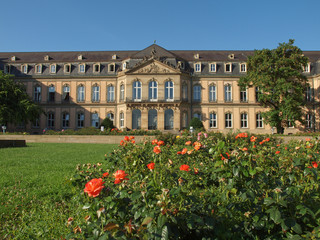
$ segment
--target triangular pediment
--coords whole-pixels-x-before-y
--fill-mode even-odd
[[[169,58],[177,58],[177,56],[171,52],[163,48],[156,44],[154,44],[136,53],[129,58],[134,59],[141,59],[147,57],[153,56],[157,56],[159,58],[164,58],[162,57]]]
[[[126,72],[126,74],[161,74],[176,73],[180,73],[180,70],[166,64],[154,59],[152,59],[142,63]]]

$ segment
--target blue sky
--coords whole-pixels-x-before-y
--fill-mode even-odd
[[[320,6],[320,0],[229,0],[225,1],[209,0],[156,0],[57,0],[53,1],[45,0],[7,0],[1,2],[0,27],[1,25],[0,52],[61,51],[89,51],[112,50],[140,50],[150,45],[156,40],[157,44],[169,50],[250,50],[277,47],[279,42],[286,42],[291,38],[296,40],[295,44],[303,50],[320,50],[319,12]]]

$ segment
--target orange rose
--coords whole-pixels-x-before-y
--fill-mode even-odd
[[[153,145],[157,145],[158,141],[159,140],[155,139],[151,142],[152,144]]]
[[[182,155],[186,154],[188,150],[187,148],[184,148],[181,152]]]
[[[251,136],[250,140],[251,142],[255,142],[257,138],[258,137],[252,136]]]
[[[313,160],[312,165],[315,169],[316,168],[318,167],[318,163],[314,161]]]
[[[124,180],[129,180],[128,178],[124,178],[129,174],[126,174],[124,170],[117,170],[113,175],[113,176],[115,179],[115,180],[114,184],[118,184],[122,182]]]
[[[161,149],[158,145],[154,147],[153,152],[157,154],[161,153]]]
[[[190,171],[190,170],[189,167],[190,169],[189,165],[181,165],[180,168],[181,171]]]
[[[192,142],[190,141],[188,141],[184,144],[188,146],[192,144]]]
[[[134,136],[130,136],[129,139],[129,140],[133,140],[135,137]]]
[[[110,173],[107,172],[103,173],[103,178],[109,176],[109,174]]]
[[[234,138],[238,139],[236,138],[244,138],[248,137],[248,134],[246,133],[240,133]]]
[[[90,180],[85,186],[84,192],[86,192],[87,193],[89,197],[96,197],[100,194],[101,190],[104,188],[103,184],[106,183],[102,181],[102,178],[96,179],[97,178]]]
[[[275,154],[280,154],[280,151],[276,151]]]
[[[158,146],[164,145],[165,144],[164,141],[161,140],[157,142]]]
[[[127,136],[125,136],[124,139],[124,141],[129,141],[129,137]]]

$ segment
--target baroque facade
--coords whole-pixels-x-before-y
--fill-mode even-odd
[[[249,131],[257,133],[272,133],[272,129],[264,123],[260,113],[267,109],[261,107],[257,99],[257,86],[246,89],[240,89],[237,83],[240,77],[246,74],[247,68],[246,63],[248,56],[252,55],[254,51],[169,51],[155,44],[140,51],[61,52],[0,53],[0,70],[14,75],[17,81],[21,81],[26,87],[27,92],[33,100],[41,105],[45,112],[37,121],[19,126],[10,126],[9,129],[17,131],[22,128],[30,133],[41,133],[43,129],[77,129],[90,126],[98,127],[105,117],[109,117],[118,129],[141,129],[178,130],[187,128],[192,117],[200,118],[207,130],[226,132],[232,130]],[[306,124],[304,126],[288,127],[285,133],[291,133],[297,131],[319,131],[319,123],[320,51],[307,51],[303,53],[309,58],[310,62],[304,70],[311,87],[306,90],[306,99],[309,103],[305,115]]]

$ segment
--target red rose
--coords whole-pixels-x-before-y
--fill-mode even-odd
[[[276,151],[275,154],[280,154],[280,151]]]
[[[153,170],[155,165],[156,164],[152,162],[152,163],[147,164],[148,169]]]
[[[129,141],[129,137],[127,136],[125,136],[124,139],[125,141]]]
[[[104,174],[103,172],[103,177],[106,177],[110,175],[108,174],[110,173],[106,172]]]
[[[165,144],[164,141],[161,140],[157,142],[158,146],[164,145]]]
[[[190,170],[189,167],[190,169],[189,165],[181,165],[180,168],[181,171],[190,171]]]
[[[313,160],[312,165],[315,169],[316,168],[318,167],[318,163],[314,161]]]
[[[97,178],[90,180],[85,186],[84,192],[86,192],[87,193],[89,197],[96,197],[100,194],[101,190],[105,187],[103,186],[104,182],[103,183],[102,178],[96,179]]]

